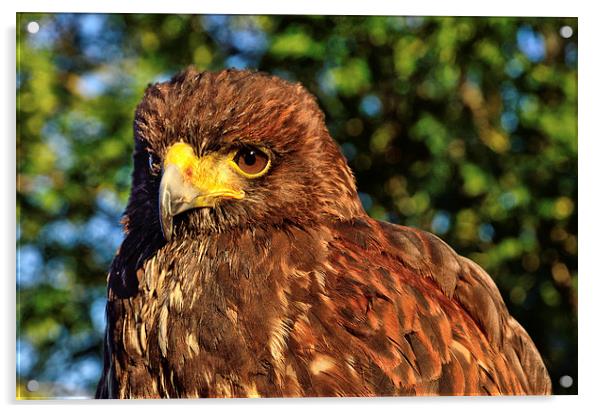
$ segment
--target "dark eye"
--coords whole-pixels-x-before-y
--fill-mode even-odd
[[[149,151],[148,155],[149,169],[151,173],[151,174],[156,175],[159,173],[161,168],[159,163],[155,156],[151,153]]]
[[[234,158],[234,161],[241,171],[249,175],[256,176],[267,170],[271,159],[262,151],[256,148],[243,148],[237,152]]]

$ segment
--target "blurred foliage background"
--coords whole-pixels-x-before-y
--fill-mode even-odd
[[[577,393],[577,20],[573,18],[475,18],[167,15],[17,14],[17,328],[17,387],[19,397],[90,397],[100,373],[106,275],[112,257],[122,238],[119,222],[130,188],[133,111],[148,82],[164,81],[190,63],[199,69],[256,68],[302,83],[318,97],[333,137],[339,142],[356,176],[362,202],[372,217],[432,231],[491,273],[512,313],[532,336],[550,372],[556,394]]]

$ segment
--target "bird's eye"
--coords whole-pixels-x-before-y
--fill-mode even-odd
[[[257,177],[263,175],[268,169],[270,165],[270,159],[268,155],[262,151],[256,148],[241,148],[236,154],[233,159],[233,161],[239,170],[245,175],[249,177]]]
[[[160,167],[159,163],[156,159],[156,158],[153,154],[149,152],[148,156],[149,168],[151,174],[156,175],[160,172]]]

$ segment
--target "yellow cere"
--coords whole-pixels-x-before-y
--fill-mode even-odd
[[[165,157],[164,164],[166,166],[172,164],[177,165],[182,172],[187,168],[193,167],[197,163],[198,159],[194,153],[193,148],[189,145],[182,142],[178,142],[171,146],[168,151]]]
[[[209,154],[201,157],[196,156],[192,147],[186,143],[178,142],[170,147],[165,157],[164,164],[165,168],[170,165],[176,165],[178,168],[184,180],[198,188],[203,195],[197,200],[200,202],[205,202],[207,197],[217,198],[222,197],[240,199],[244,198],[244,192],[242,189],[242,184],[228,163],[227,157],[214,153]]]

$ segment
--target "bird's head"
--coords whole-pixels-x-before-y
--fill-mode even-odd
[[[158,221],[166,240],[209,232],[222,232],[234,228],[291,224],[306,225],[325,219],[345,220],[363,213],[356,191],[352,174],[337,146],[326,129],[324,116],[313,97],[300,85],[258,72],[228,70],[217,73],[199,72],[189,68],[167,82],[154,84],[148,87],[136,111],[133,189],[126,215],[129,221],[137,219],[140,225]],[[149,219],[148,212],[139,210],[153,204],[152,208],[157,219]],[[142,196],[147,202],[139,202]]]

